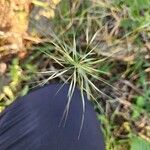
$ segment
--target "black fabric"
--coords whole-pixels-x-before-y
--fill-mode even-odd
[[[66,122],[66,124],[64,120],[61,122],[62,118],[68,99],[67,95],[69,86],[65,85],[59,90],[62,85],[60,84],[52,84],[39,89],[34,91],[23,97],[19,98],[11,105],[0,114],[0,150],[104,150],[104,143],[101,131],[99,127],[100,126],[96,118],[96,115],[93,108],[85,96],[85,110],[83,126],[80,135],[79,132],[81,127],[82,113],[83,115],[82,102],[80,91],[76,88],[71,101],[71,102]]]

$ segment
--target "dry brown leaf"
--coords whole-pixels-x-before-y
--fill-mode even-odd
[[[0,74],[4,74],[6,72],[7,66],[5,63],[1,62],[0,65]]]
[[[3,41],[5,42],[0,43],[1,46],[7,47],[8,46],[4,44],[13,45],[17,45],[16,50],[18,51],[24,49],[23,38],[23,37],[26,33],[28,25],[28,21],[29,9],[30,0],[15,0],[11,1],[3,0],[1,1],[0,2],[0,31],[3,32],[5,37],[3,37]]]

